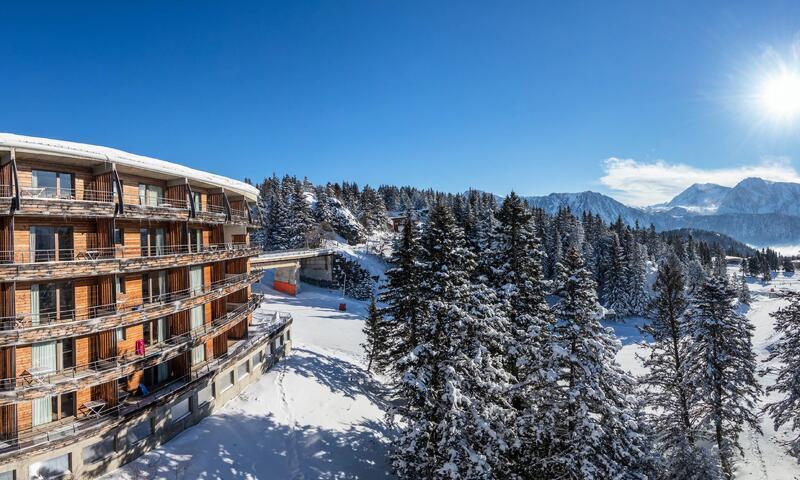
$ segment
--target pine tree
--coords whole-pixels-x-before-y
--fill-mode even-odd
[[[650,297],[646,285],[646,254],[644,250],[644,246],[636,242],[634,235],[629,232],[626,235],[626,259],[625,270],[627,283],[626,294],[626,306],[628,315],[637,315],[642,316],[646,315]]]
[[[268,212],[265,239],[266,244],[265,248],[273,250],[285,250],[291,248],[290,227],[290,212],[286,205],[283,193],[280,189],[276,189]]]
[[[542,447],[536,434],[535,413],[540,401],[540,393],[550,384],[549,357],[553,316],[546,301],[543,285],[542,261],[543,253],[534,232],[531,213],[521,198],[512,192],[504,201],[496,216],[497,221],[487,254],[488,260],[489,284],[496,292],[501,308],[509,323],[509,332],[504,337],[505,349],[504,353],[506,368],[518,385],[512,389],[510,400],[518,415],[517,435],[520,440],[520,448],[513,463],[520,473],[526,470],[532,456],[539,455]]]
[[[447,207],[440,202],[432,208],[422,240],[424,273],[420,286],[422,291],[430,293],[424,307],[426,321],[420,325],[418,344],[398,362],[403,369],[398,387],[404,418],[403,428],[395,443],[393,462],[396,474],[403,478],[481,478],[502,477],[506,464],[502,457],[508,449],[506,426],[508,408],[503,403],[503,392],[508,388],[501,362],[486,344],[498,341],[501,334],[494,313],[486,309],[485,290],[475,289],[470,282],[470,271],[475,265],[474,256],[466,249],[463,237]]]
[[[371,372],[373,364],[381,371],[386,365],[384,355],[385,353],[385,345],[386,335],[383,317],[376,303],[374,295],[371,299],[367,317],[363,328],[363,332],[365,336],[365,342],[361,345],[365,352],[367,363],[367,371]]]
[[[746,278],[743,274],[740,278],[739,285],[738,300],[741,304],[746,305],[750,305],[751,301],[751,296],[747,282]]]
[[[589,479],[622,478],[645,479],[653,475],[653,454],[643,426],[639,424],[641,416],[633,399],[634,379],[616,363],[615,356],[621,345],[612,332],[601,325],[594,283],[578,251],[570,247],[559,270],[561,290],[557,292],[561,299],[554,307],[557,324],[554,331],[553,364],[558,380],[557,386],[539,409],[539,434],[547,438],[548,450],[546,456],[539,461],[534,478],[556,478]]]
[[[385,305],[383,312],[387,317],[387,337],[386,352],[390,368],[395,368],[399,359],[406,355],[419,344],[419,332],[425,317],[426,304],[424,300],[430,292],[424,292],[420,286],[423,276],[422,253],[417,225],[410,210],[406,215],[402,234],[395,247],[390,263],[391,267],[384,273],[387,279],[380,298]]]
[[[696,294],[687,326],[690,343],[686,358],[688,378],[701,400],[696,423],[709,426],[711,438],[715,444],[720,465],[727,478],[732,478],[734,448],[740,449],[738,437],[745,425],[760,432],[758,415],[755,409],[761,388],[756,378],[756,359],[752,349],[752,326],[747,319],[737,312],[734,303],[738,293],[729,284],[726,278],[711,276]]]
[[[688,305],[684,290],[683,267],[678,257],[672,253],[659,267],[654,288],[656,296],[652,303],[655,318],[642,330],[652,336],[652,341],[644,344],[650,355],[644,359],[643,365],[648,371],[640,380],[645,388],[645,399],[649,408],[657,412],[652,417],[660,449],[666,461],[668,479],[709,479],[718,478],[713,462],[709,461],[705,452],[697,443],[696,425],[692,422],[697,414],[697,396],[688,378],[687,363],[689,340],[686,334],[686,321],[685,312]]]
[[[307,243],[308,236],[314,225],[310,207],[303,189],[303,184],[295,180],[291,183],[290,198],[290,220],[288,224],[289,244],[291,248],[301,248],[309,246]]]
[[[778,366],[774,369],[777,373],[775,383],[767,387],[767,393],[781,393],[781,398],[766,405],[765,410],[773,420],[776,430],[789,423],[793,432],[800,432],[800,294],[791,293],[786,296],[790,303],[786,306],[771,314],[775,321],[775,331],[780,335],[778,339],[773,345],[767,361],[772,362],[778,361]],[[788,444],[791,454],[800,458],[800,434],[796,433]]]
[[[626,274],[627,261],[618,236],[614,232],[611,239],[611,248],[608,254],[608,264],[606,284],[603,290],[605,297],[605,306],[613,311],[615,317],[625,317],[628,313],[628,291],[629,283]]]

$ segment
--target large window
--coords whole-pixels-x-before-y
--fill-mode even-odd
[[[36,325],[43,323],[49,323],[60,320],[70,320],[74,318],[74,311],[75,307],[74,298],[74,286],[72,282],[53,282],[44,284],[35,284],[31,285],[31,324]]]
[[[191,252],[197,253],[201,252],[203,244],[202,237],[202,230],[198,229],[190,229],[190,248]]]
[[[140,205],[154,207],[161,205],[163,202],[164,192],[162,187],[153,185],[143,184],[139,183],[139,197]]]
[[[71,459],[69,453],[60,456],[51,458],[43,461],[32,463],[29,467],[29,478],[35,480],[47,480],[65,478],[69,476]]]
[[[73,175],[69,173],[57,172],[38,170],[32,170],[32,187],[29,193],[32,196],[43,198],[53,198],[74,199],[73,180]]]
[[[145,303],[157,303],[163,300],[162,296],[166,294],[166,279],[167,275],[166,271],[156,271],[154,272],[144,273],[142,279],[143,301]]]
[[[163,228],[142,228],[140,232],[141,256],[156,256],[163,255],[165,251],[165,232]]]
[[[72,227],[31,226],[29,231],[30,237],[30,256],[24,261],[33,262],[68,261],[73,259],[73,231]]]

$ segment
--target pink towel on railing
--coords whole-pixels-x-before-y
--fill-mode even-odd
[[[137,339],[135,343],[135,353],[138,355],[144,356],[145,354],[145,344],[144,339]]]

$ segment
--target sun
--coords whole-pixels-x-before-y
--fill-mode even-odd
[[[759,98],[761,107],[765,115],[773,120],[780,121],[790,122],[800,118],[800,71],[784,70],[775,74],[767,76],[763,81],[760,90]]]

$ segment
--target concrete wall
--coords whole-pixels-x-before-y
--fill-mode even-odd
[[[248,386],[256,381],[282,357],[289,354],[291,347],[290,325],[281,331],[252,345],[243,356],[209,378],[163,404],[145,408],[135,416],[126,420],[122,424],[112,425],[101,432],[85,438],[78,438],[66,445],[51,449],[44,453],[30,455],[20,452],[14,460],[0,465],[0,477],[14,471],[13,479],[29,479],[31,465],[66,455],[70,458],[70,470],[74,478],[89,479],[96,478],[118,468],[168,441],[184,430],[196,424],[205,417],[219,410],[226,403],[238,395]],[[248,375],[240,376],[240,365],[248,365]],[[173,418],[173,412],[179,413],[186,406],[187,412],[178,418]],[[91,459],[92,451],[105,453]],[[232,374],[233,384],[224,388],[226,384]],[[260,363],[257,356],[258,352],[265,352]],[[204,400],[210,392],[213,398]]]
[[[298,265],[293,267],[286,267],[276,268],[274,271],[274,288],[279,291],[292,295],[296,295],[300,290],[300,269]]]
[[[329,286],[333,279],[332,274],[332,258],[329,254],[325,256],[315,257],[305,259],[301,259],[300,264],[301,264],[300,275],[301,280],[306,282],[323,286]]]

